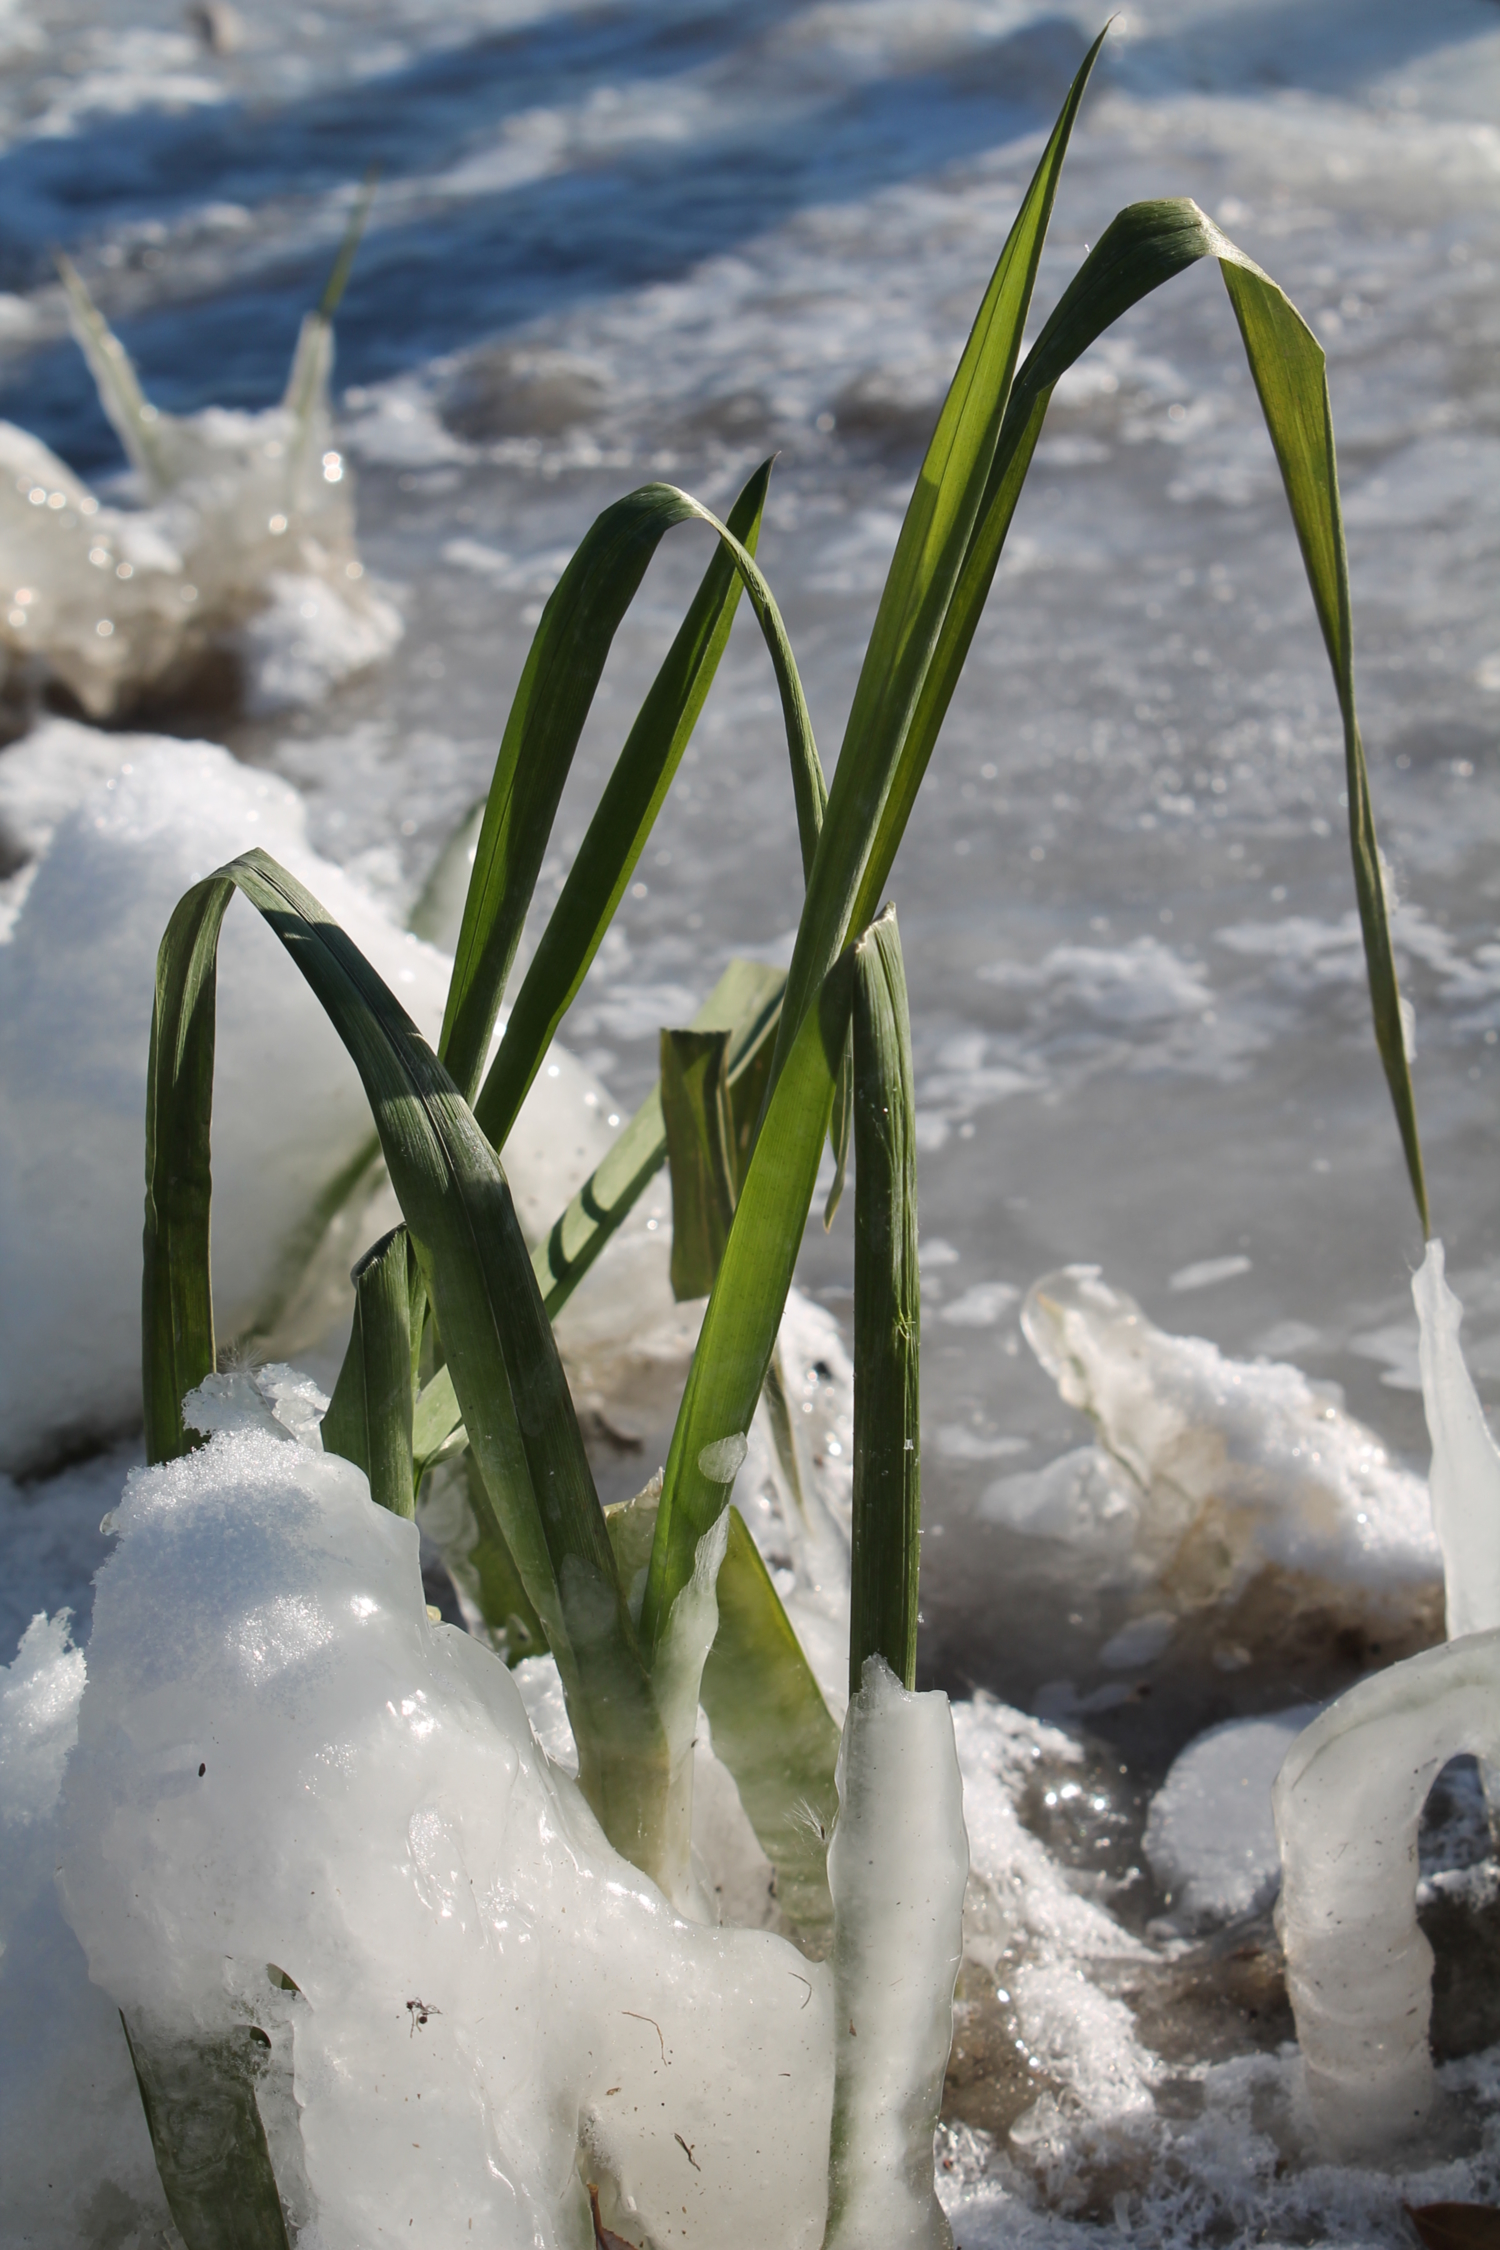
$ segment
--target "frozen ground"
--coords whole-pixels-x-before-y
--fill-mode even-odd
[[[337,440],[358,466],[361,550],[407,621],[392,662],[293,722],[198,710],[174,718],[303,791],[311,844],[401,911],[485,778],[538,605],[591,514],[628,484],[662,473],[720,502],[767,449],[782,452],[760,555],[786,611],[829,762],[924,429],[1064,82],[1098,18],[1075,0],[721,5],[256,7],[236,52],[212,54],[169,0],[0,9],[0,407],[96,485],[120,467],[50,275],[48,243],[70,250],[166,407],[269,405],[368,163],[385,167],[368,237],[339,321]],[[1074,1598],[994,1487],[1047,1469],[1090,1435],[1025,1349],[1018,1314],[1037,1275],[1094,1262],[1165,1330],[1209,1338],[1233,1362],[1264,1352],[1334,1386],[1400,1465],[1424,1463],[1409,1275],[1419,1250],[1372,1050],[1349,896],[1334,708],[1274,475],[1218,280],[1200,271],[1130,317],[1061,393],[971,665],[893,879],[912,984],[923,1139],[927,1674],[1087,1728],[1092,1784],[1026,1815],[1074,1872],[1138,1868],[1146,1798],[1203,1729],[1323,1696],[1383,1653],[1366,1640],[1186,1674],[1146,1626]],[[1500,19],[1491,0],[1143,1],[1120,17],[1077,139],[1039,292],[1044,309],[1114,209],[1138,194],[1189,192],[1287,287],[1326,342],[1346,489],[1363,707],[1383,839],[1395,866],[1430,1176],[1482,1398],[1500,1383],[1500,1235],[1491,1182],[1500,978],[1494,874],[1500,657],[1492,604],[1500,426],[1492,309],[1500,240]],[[773,696],[758,643],[740,632],[634,891],[567,1033],[623,1103],[645,1088],[661,1021],[682,1017],[731,952],[784,949],[798,876]],[[1258,2212],[1287,2239],[1393,2240],[1389,2182],[1336,2213],[1322,2185],[1275,2183],[1279,2056],[1198,2062],[1179,2176],[1136,2155],[1084,2167],[1075,2207],[1122,2242],[1198,2227],[1226,2239]],[[119,1458],[70,1472],[65,1493],[0,1487],[10,1555],[5,1658],[37,1600],[80,1605]],[[626,626],[562,816],[556,876],[699,560],[680,553]],[[845,1316],[850,1244],[810,1235],[804,1279]],[[999,2237],[978,2187],[964,2192],[963,2250]],[[1071,2177],[1043,2144],[1035,2176]]]

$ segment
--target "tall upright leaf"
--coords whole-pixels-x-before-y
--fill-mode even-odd
[[[1084,58],[1004,246],[938,420],[906,513],[853,700],[789,974],[788,995],[773,1068],[779,1073],[809,1005],[854,928],[854,906],[882,808],[895,777],[986,493],[1063,162],[1089,77],[1103,39],[1102,33]]]

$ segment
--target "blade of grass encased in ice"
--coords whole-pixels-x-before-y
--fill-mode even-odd
[[[849,1020],[852,961],[845,956],[825,980],[817,1006],[809,1011],[772,1094],[755,1146],[693,1358],[670,1447],[641,1619],[642,1647],[650,1663],[663,1643],[674,1602],[693,1577],[699,1542],[712,1529],[728,1500],[773,1350],[811,1202]]]
[[[365,1471],[374,1502],[407,1519],[414,1515],[411,1301],[407,1230],[399,1225],[367,1251],[352,1271],[355,1303],[350,1342],[321,1427],[324,1450],[341,1455]]]
[[[616,762],[517,993],[499,1047],[474,1106],[476,1115],[496,1146],[503,1146],[519,1107],[617,909],[690,739],[729,637],[743,585],[731,550],[720,543]],[[750,478],[728,516],[728,528],[751,555],[756,549],[771,467],[768,460]]]
[[[854,946],[854,1097],[855,1187],[853,1489],[849,1671],[851,1695],[859,1693],[866,1659],[877,1654],[909,1691],[915,1683],[920,1541],[919,1333],[920,1301],[917,1259],[917,1166],[909,1015],[898,929],[889,906]]]
[[[906,513],[856,689],[789,975],[788,998],[773,1068],[779,1073],[806,1010],[846,942],[868,854],[984,497],[1068,143],[1103,34],[1090,49],[1075,79],[1004,246],[948,393]]]
[[[718,1631],[702,1672],[701,1699],[711,1727],[715,1754],[732,1774],[744,1810],[776,1872],[779,1907],[803,1939],[819,1951],[832,1922],[832,1904],[826,1876],[826,1845],[838,1807],[835,1772],[840,1736],[763,1560],[737,1509],[730,1507],[727,1547],[717,1582]]]
[[[76,268],[61,250],[54,248],[52,255],[64,287],[72,330],[95,382],[100,402],[130,461],[159,498],[172,483],[171,467],[163,447],[159,412],[147,401],[131,358],[99,310]]]
[[[660,484],[641,487],[597,517],[548,601],[525,664],[497,759],[460,930],[439,1052],[467,1097],[477,1085],[559,801],[615,633],[663,536],[677,524],[698,521],[714,529],[744,588],[770,654],[782,704],[804,860],[809,856],[826,792],[801,683],[775,600],[749,551],[710,510],[677,489]],[[590,877],[596,893],[578,898],[569,946],[574,953],[597,924],[609,893],[604,860]],[[675,693],[690,697],[697,675],[691,668],[675,676]],[[495,1114],[517,1098],[510,1081],[504,1104],[492,1096]],[[702,662],[714,644],[710,630]]]
[[[188,2250],[289,2250],[289,2238],[255,2090],[265,2051],[248,2023],[231,2038],[170,2040],[121,2012],[120,2016],[161,2183],[177,2231]]]
[[[219,926],[233,887],[240,887],[267,920],[316,994],[361,1075],[430,1299],[465,1427],[500,1527],[559,1664],[579,1749],[581,1786],[617,1847],[634,1858],[648,1848],[665,1782],[665,1743],[628,1616],[573,1408],[504,1173],[450,1078],[375,971],[313,897],[263,853],[252,851],[193,888],[178,906],[163,942],[159,983],[176,1002],[154,1030],[153,1052],[196,1057],[197,1068],[155,1081],[153,1185],[182,1166],[206,1182],[211,1115],[213,976]],[[172,1333],[176,1295],[208,1298],[206,1220],[198,1271],[173,1258],[153,1274],[163,1305],[147,1307],[147,1371],[158,1335]],[[575,1634],[589,1652],[580,1662]]]

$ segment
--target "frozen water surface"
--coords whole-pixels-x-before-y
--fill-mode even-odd
[[[1139,1846],[1146,1799],[1204,1729],[1332,1693],[1395,1650],[1366,1628],[1299,1654],[1239,1636],[1185,1669],[1171,1600],[1135,1585],[1112,1608],[1103,1561],[1134,1499],[1023,1343],[1018,1313],[1036,1276],[1094,1263],[1163,1330],[1207,1338],[1232,1368],[1286,1359],[1402,1473],[1426,1464],[1410,1274],[1420,1254],[1368,1028],[1344,843],[1337,717],[1271,460],[1217,276],[1198,270],[1134,313],[1062,385],[973,656],[893,878],[912,990],[923,1164],[926,1460],[925,1675],[1040,1714],[1013,1801],[1118,1948],[1115,1980],[1057,1983],[1077,1947],[1034,1950],[986,1997],[959,1985],[968,2053],[991,2087],[1024,2075],[1033,2128],[1007,2179],[1110,2239],[1398,2239],[1391,2181],[1277,2169],[1287,2143],[1289,2020],[1260,1993],[1269,1940],[1134,1961],[1161,1900]],[[627,486],[663,474],[722,505],[765,451],[781,450],[760,555],[787,616],[829,762],[922,440],[1046,124],[1098,17],[1072,0],[568,7],[467,1],[246,9],[244,42],[215,54],[168,0],[0,10],[0,415],[32,431],[111,505],[120,458],[73,343],[46,246],[67,248],[167,409],[270,407],[369,162],[384,176],[338,328],[335,439],[357,466],[360,550],[406,620],[390,661],[293,720],[179,711],[168,723],[298,787],[310,848],[401,914],[486,777],[538,608],[592,514]],[[1491,1188],[1500,970],[1495,907],[1500,661],[1492,594],[1500,454],[1493,285],[1500,252],[1500,20],[1490,2],[1140,0],[1117,23],[1077,137],[1038,294],[1044,310],[1115,209],[1137,195],[1190,193],[1288,288],[1327,346],[1347,502],[1363,715],[1415,1026],[1428,1170],[1482,1403],[1500,1380],[1500,1225]],[[779,722],[759,640],[742,620],[684,771],[566,1035],[623,1109],[646,1087],[661,1021],[684,1016],[732,951],[783,959],[800,887]],[[556,881],[704,553],[683,536],[622,630],[543,885]],[[84,1601],[99,1462],[71,1471],[45,1534],[40,1486],[0,1488],[17,1577],[6,1656],[34,1609]],[[962,2245],[1070,2236],[1001,2193],[973,2135],[1005,2124],[994,2105],[956,2130],[946,2158]],[[41,780],[7,793],[7,912],[23,913],[27,859],[52,820]],[[847,1317],[848,1223],[809,1238],[803,1280]],[[1441,2067],[1485,2099],[1489,2026],[1470,2020]],[[1092,2007],[1100,2075],[1068,2111],[1068,2036]],[[1493,2194],[1491,2175],[1441,2160],[1409,2195]],[[1073,1577],[1060,1530],[1100,1533]],[[1166,2022],[1197,2026],[1187,2065]]]

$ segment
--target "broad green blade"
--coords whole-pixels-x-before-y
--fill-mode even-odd
[[[251,2027],[223,2040],[171,2040],[120,2014],[165,2197],[186,2250],[289,2250],[289,2239],[255,2091],[265,2052]]]
[[[655,1662],[675,1600],[692,1578],[699,1542],[713,1527],[727,1502],[766,1375],[806,1223],[845,1043],[851,1003],[852,958],[844,957],[825,981],[817,1006],[809,1011],[775,1087],[754,1150],[693,1359],[671,1442],[641,1620],[641,1640],[649,1664]]]
[[[733,1775],[744,1810],[776,1872],[778,1903],[808,1949],[819,1956],[827,1950],[833,1910],[826,1877],[826,1846],[837,1809],[835,1769],[840,1737],[762,1558],[736,1508],[730,1507],[727,1549],[717,1582],[718,1632],[702,1673],[701,1700],[711,1725],[714,1752]]]
[[[663,1030],[660,1035],[660,1095],[668,1149],[672,1199],[671,1285],[677,1302],[710,1294],[732,1220],[735,1197],[733,1120],[727,1082],[728,1031]]]
[[[453,1082],[371,966],[310,894],[264,853],[252,851],[194,888],[178,906],[163,941],[157,983],[167,1002],[153,1031],[153,1059],[181,1054],[191,1063],[174,1078],[155,1067],[148,1109],[149,1148],[146,1339],[148,1426],[166,1419],[163,1399],[170,1401],[180,1431],[180,1396],[171,1399],[180,1353],[154,1360],[158,1338],[174,1339],[208,1300],[206,1197],[201,1236],[184,1235],[184,1256],[163,1256],[151,1228],[159,1194],[181,1176],[207,1184],[211,1108],[213,979],[218,932],[232,887],[240,887],[280,938],[323,1006],[361,1075],[431,1303],[470,1444],[478,1457],[489,1502],[559,1664],[579,1749],[581,1785],[617,1848],[643,1865],[666,1784],[664,1740],[634,1634],[620,1596],[610,1545],[563,1373],[504,1174]]]
[[[614,635],[663,536],[679,522],[703,522],[716,532],[747,594],[770,653],[782,704],[805,859],[817,828],[825,787],[795,661],[771,592],[745,545],[702,504],[669,485],[644,486],[604,511],[587,533],[546,605],[526,662],[499,751],[465,906],[439,1052],[465,1096],[477,1086],[561,794]],[[715,643],[708,607],[694,608],[698,631],[707,630],[695,668],[681,633],[664,668],[668,680],[622,786],[627,801],[638,806],[651,757],[669,755],[678,730],[673,708],[685,712]],[[540,996],[525,1042],[533,1046],[587,946],[612,888],[605,838],[601,838],[589,896],[575,896],[560,957],[549,962],[545,1004]],[[519,1103],[515,1088],[535,1065],[518,1042],[517,1064],[485,1108],[498,1118]]]
[[[742,586],[732,550],[720,543],[666,659],[658,672],[607,784],[518,991],[500,1045],[475,1104],[475,1114],[497,1148],[502,1147],[565,1011],[570,1007],[630,880],[690,739],[729,637]],[[766,462],[750,477],[728,518],[728,528],[749,555],[755,551],[772,463]],[[805,765],[820,819],[824,790],[810,731],[793,763]]]
[[[919,1290],[917,1255],[917,1172],[910,1025],[902,956],[894,910],[888,908],[855,945],[853,1030],[855,1151],[854,1432],[849,1671],[851,1697],[860,1691],[866,1658],[877,1654],[909,1691],[915,1684],[920,1551]]]
[[[400,1225],[375,1244],[352,1270],[355,1304],[350,1343],[321,1428],[324,1450],[343,1456],[365,1471],[373,1501],[405,1519],[414,1516],[411,1296],[407,1229]]]
[[[621,1132],[616,1142],[532,1254],[532,1264],[549,1318],[555,1318],[668,1156],[659,1084]],[[735,1122],[737,1171],[747,1164],[749,1145],[760,1102],[785,983],[784,973],[752,961],[732,961],[694,1018],[692,1029],[728,1029],[731,1037],[726,1074]],[[423,1390],[417,1405],[414,1440],[419,1474],[461,1433],[461,1417],[450,1373],[443,1367]]]
[[[156,498],[168,491],[173,480],[161,439],[161,414],[146,398],[130,357],[101,314],[72,262],[58,249],[53,254],[65,291],[73,333],[94,378],[101,403],[133,467],[144,476]]]
[[[906,513],[853,701],[789,974],[788,997],[773,1068],[779,1074],[808,1007],[857,924],[852,913],[884,803],[901,763],[907,735],[937,648],[989,481],[1062,165],[1090,73],[1104,34],[1099,35],[1077,74],[1001,254],[949,391]]]

